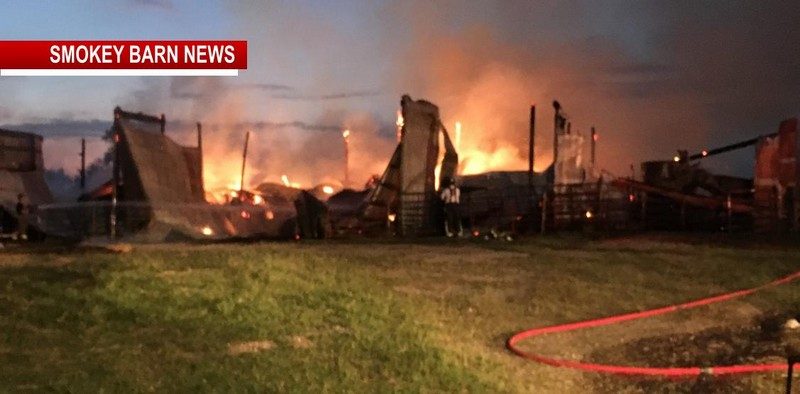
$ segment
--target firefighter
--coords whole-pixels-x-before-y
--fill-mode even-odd
[[[28,222],[30,210],[30,206],[24,193],[20,193],[18,196],[18,201],[16,205],[16,211],[18,218],[17,227],[16,232],[13,237],[14,239],[27,240],[28,236],[27,237]]]
[[[445,217],[445,232],[448,237],[452,237],[455,235],[462,236],[462,230],[459,213],[460,195],[460,190],[457,186],[455,180],[451,178],[448,185],[441,193],[441,198],[444,203]]]

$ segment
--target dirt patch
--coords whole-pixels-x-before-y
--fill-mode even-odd
[[[234,342],[228,344],[228,354],[233,355],[239,355],[249,353],[256,353],[269,350],[275,347],[275,343],[271,341],[267,340],[260,340],[262,341]]]
[[[307,337],[299,335],[296,335],[291,337],[290,343],[293,348],[298,349],[307,349],[311,347],[312,347],[313,343]]]
[[[747,321],[741,326],[714,327],[693,333],[662,335],[643,338],[595,350],[587,359],[593,362],[639,366],[670,367],[709,366],[747,364],[781,363],[786,361],[784,347],[777,337],[764,328],[766,317]],[[753,392],[760,391],[747,376],[734,376],[724,377],[704,376],[686,380],[628,379],[624,377],[605,375],[597,375],[595,379],[598,387],[619,387],[620,384],[632,386],[631,389],[647,392],[697,392],[708,393]]]

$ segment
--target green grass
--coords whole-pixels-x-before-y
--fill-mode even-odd
[[[549,238],[511,243],[455,242],[448,243],[344,242],[191,246],[179,245],[141,247],[122,255],[81,251],[0,255],[0,391],[162,391],[175,392],[217,391],[370,392],[401,391],[555,392],[608,389],[614,391],[632,389],[625,381],[612,388],[594,387],[595,379],[590,375],[543,366],[516,358],[503,349],[503,340],[519,329],[654,307],[754,285],[800,268],[800,252],[797,248],[761,250],[644,241],[604,242],[575,239]],[[759,310],[800,307],[797,284],[748,299],[747,304]],[[558,337],[546,345],[555,349],[580,349],[594,344]],[[780,389],[779,375],[749,378],[757,388]],[[260,351],[235,353],[230,346],[253,341],[265,346]]]

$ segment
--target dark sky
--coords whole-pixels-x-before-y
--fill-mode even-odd
[[[392,147],[394,116],[402,93],[436,102],[449,129],[456,120],[464,123],[463,151],[496,153],[480,158],[498,168],[517,168],[525,162],[528,107],[535,103],[538,109],[537,167],[542,168],[550,157],[552,100],[558,99],[582,133],[595,125],[601,133],[599,164],[614,172],[627,174],[630,164],[646,159],[669,159],[679,147],[694,151],[776,131],[779,121],[800,112],[800,1],[405,1],[268,2],[261,4],[151,0],[85,3],[32,4],[28,1],[5,7],[0,19],[1,38],[127,38],[134,39],[223,38],[248,39],[250,48],[249,68],[237,78],[0,78],[0,124],[20,125],[54,138],[47,146],[48,164],[74,170],[73,160],[54,147],[74,142],[74,134],[99,135],[114,106],[166,114],[167,118],[220,124],[216,136],[221,146],[238,146],[239,136],[224,124],[257,123],[314,125],[265,131],[261,176],[274,179],[287,172],[310,182],[321,180],[340,152],[329,152],[338,139],[337,128],[353,128],[354,137],[363,136],[360,154],[367,174],[383,166]],[[709,162],[714,170],[743,175],[751,173],[752,149]],[[103,144],[95,143],[93,154],[101,152]],[[59,17],[42,18],[43,12]]]

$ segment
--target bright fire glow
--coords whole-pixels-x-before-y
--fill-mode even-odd
[[[342,135],[344,139],[347,139],[350,135],[350,131],[351,130],[347,129],[343,131]]]
[[[202,234],[206,236],[209,236],[213,235],[213,230],[208,226],[206,226],[201,229]]]
[[[463,157],[463,160],[460,160],[462,174],[476,174],[494,170],[511,169],[516,167],[518,160],[515,160],[517,153],[512,147],[501,147],[491,152],[484,151],[475,148],[469,149],[466,148],[459,152],[459,157]]]
[[[455,137],[454,135],[455,143],[455,148],[457,152],[460,151],[461,140],[462,126],[461,122],[457,121],[455,123]]]
[[[401,109],[398,109],[397,112],[396,122],[397,130],[396,134],[397,138],[397,141],[400,142],[402,137],[402,128],[404,125],[404,118],[403,118]]]
[[[505,143],[501,140],[486,139],[485,135],[489,134],[487,129],[479,123],[475,124],[460,120],[455,122],[454,143],[459,159],[458,174],[466,175],[477,174],[493,171],[521,170],[527,168],[527,146],[523,151],[520,145]],[[537,160],[534,171],[543,171],[551,163],[546,163],[542,160]],[[469,132],[464,134],[464,127],[468,128]],[[543,154],[540,158],[547,159]]]
[[[255,205],[260,205],[264,203],[265,202],[262,196],[256,194],[255,196],[254,194],[253,203]]]
[[[287,175],[283,174],[285,175],[281,175],[281,180],[284,185],[288,187],[296,188],[300,188],[301,186],[299,183],[295,182],[290,182],[290,181]]]
[[[680,157],[678,156],[674,156],[673,159],[674,162],[678,162],[680,161]]]
[[[591,219],[593,217],[593,213],[592,212],[587,210],[585,214],[585,215],[587,219]]]
[[[326,185],[327,186],[323,186],[322,190],[324,193],[329,195],[334,193],[334,188],[330,186]]]
[[[396,214],[388,214],[388,216],[387,217],[389,222],[394,222],[396,218]]]

